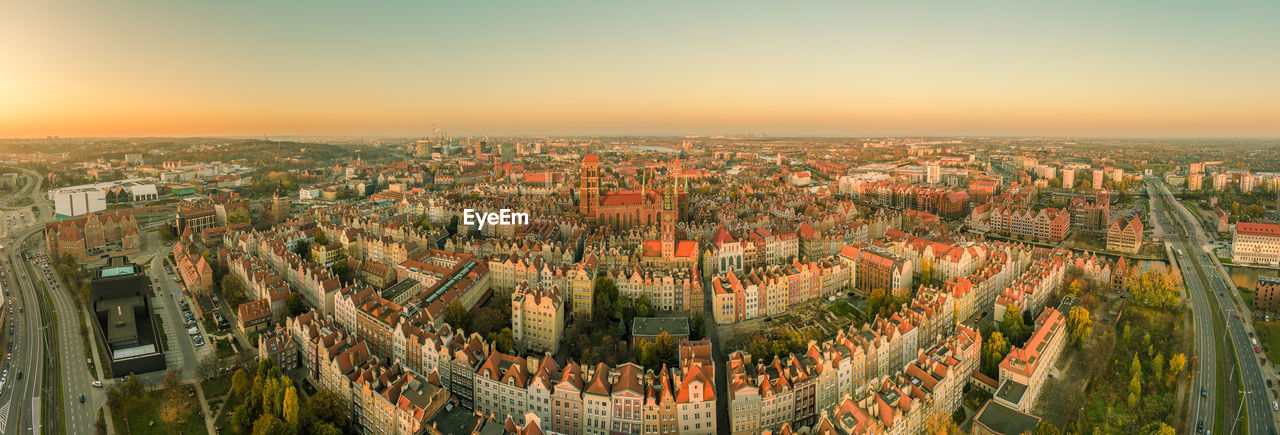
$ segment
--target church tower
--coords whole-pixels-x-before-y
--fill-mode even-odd
[[[582,164],[580,187],[579,191],[580,213],[586,217],[594,217],[598,214],[599,192],[599,162],[597,156],[593,154],[589,154],[584,157]]]
[[[679,184],[678,179],[678,163],[671,169],[669,188],[663,192],[663,201],[660,220],[661,228],[661,242],[662,256],[666,259],[673,259],[675,256],[675,224],[678,213],[678,189]]]

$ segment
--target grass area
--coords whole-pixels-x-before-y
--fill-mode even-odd
[[[1242,287],[1238,287],[1237,290],[1243,300],[1246,307],[1252,307],[1252,302],[1256,293],[1246,288]]]
[[[851,316],[855,309],[846,301],[842,300],[835,303],[831,304],[827,306],[827,310],[834,314],[838,316],[845,317]]]
[[[201,385],[207,401],[216,398],[220,398],[230,390],[232,374],[228,373],[213,378],[202,381]]]
[[[62,380],[61,359],[58,355],[59,348],[56,344],[59,328],[57,321],[57,314],[51,307],[55,307],[49,294],[49,290],[44,280],[36,279],[35,282],[39,287],[38,297],[43,300],[41,309],[42,317],[47,314],[48,331],[44,334],[52,334],[46,349],[46,358],[48,362],[43,366],[44,394],[42,394],[42,416],[45,425],[57,428],[65,428],[65,421],[64,410],[61,402],[62,396]],[[32,268],[27,268],[32,277],[39,276],[34,273]],[[46,412],[53,408],[56,412]]]
[[[1267,322],[1257,321],[1254,324],[1258,341],[1266,353],[1269,360],[1274,361],[1280,361],[1280,321],[1271,321]]]
[[[219,339],[211,339],[209,343],[215,346],[216,358],[227,358],[233,356],[235,352],[230,341],[223,342]]]
[[[219,433],[230,433],[227,432],[229,424],[227,420],[229,415],[234,412],[233,403],[228,402],[222,406],[222,408],[215,414],[214,424],[215,430]],[[211,403],[210,406],[214,406]]]
[[[191,409],[182,425],[174,426],[166,425],[160,420],[159,415],[161,404],[164,399],[164,390],[155,390],[144,392],[138,397],[131,397],[125,400],[127,404],[123,412],[119,409],[113,409],[113,420],[116,430],[121,433],[169,435],[174,433],[191,434],[207,434],[207,429],[202,418],[197,417],[198,406]]]
[[[1083,434],[1097,429],[1104,433],[1118,433],[1125,428],[1140,427],[1153,422],[1162,422],[1172,425],[1177,401],[1177,380],[1168,376],[1168,361],[1175,353],[1186,353],[1189,357],[1190,341],[1182,322],[1185,308],[1160,309],[1131,304],[1117,323],[1115,333],[1098,341],[1084,350],[1096,358],[1091,368],[1092,376],[1084,395]],[[1130,382],[1134,375],[1131,365],[1135,358],[1140,362],[1141,390],[1137,401],[1130,405]],[[1153,361],[1158,354],[1163,361],[1161,376],[1156,376]]]

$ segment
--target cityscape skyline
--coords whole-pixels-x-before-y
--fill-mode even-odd
[[[577,5],[564,3],[512,4],[506,6],[398,4],[369,8],[327,3],[302,8],[292,5],[176,5],[132,2],[108,5],[31,3],[5,6],[11,20],[0,35],[0,137],[207,136],[422,136],[437,127],[453,135],[703,135],[749,133],[779,136],[1027,136],[1122,137],[1280,137],[1280,88],[1268,74],[1280,65],[1280,31],[1266,22],[1280,10],[1274,2],[1236,2],[1230,8],[1198,4],[1085,4],[1030,8],[1010,1],[979,6],[918,2],[914,8],[843,4],[763,5]]]

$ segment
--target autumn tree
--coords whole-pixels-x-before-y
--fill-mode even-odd
[[[190,397],[186,392],[186,389],[181,385],[176,371],[171,371],[167,372],[162,385],[165,397],[164,401],[159,412],[160,419],[166,424],[173,426],[178,426],[184,423],[192,411],[194,404]]]
[[[286,390],[282,406],[283,419],[291,428],[298,428],[300,406],[296,388],[291,386]]]
[[[1067,323],[1070,340],[1078,346],[1082,346],[1084,342],[1092,332],[1093,322],[1089,311],[1084,306],[1075,306],[1069,311]]]
[[[1185,367],[1187,360],[1185,354],[1181,353],[1176,353],[1169,359],[1169,375],[1176,378],[1182,371]]]

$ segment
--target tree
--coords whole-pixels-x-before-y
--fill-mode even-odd
[[[705,330],[705,316],[700,312],[693,314],[690,318],[690,340],[700,340],[704,338]]]
[[[444,316],[444,321],[456,330],[469,330],[470,322],[470,315],[458,300],[453,300],[446,309]]]
[[[658,368],[658,364],[656,355],[652,342],[642,340],[637,345],[635,356],[638,363],[648,369],[657,370]]]
[[[1163,373],[1165,362],[1163,354],[1159,353],[1151,360],[1151,379],[1156,382],[1162,382],[1163,378]]]
[[[223,295],[230,307],[236,307],[245,302],[247,298],[244,286],[240,279],[236,276],[231,274],[223,275],[220,286]]]
[[[1074,297],[1078,297],[1081,291],[1081,285],[1078,279],[1071,282],[1068,288],[1068,295]]]
[[[297,428],[299,423],[299,413],[300,407],[296,387],[290,387],[286,390],[282,406],[283,419],[291,428]]]
[[[651,317],[653,314],[653,307],[647,295],[641,295],[636,301],[635,305],[636,305],[635,315],[638,317]]]
[[[983,373],[994,378],[998,376],[998,368],[1000,363],[1010,349],[1010,345],[1001,332],[994,332],[983,344],[981,363]]]
[[[933,280],[934,270],[933,262],[927,258],[922,261],[921,282],[926,285],[931,284]]]
[[[186,388],[182,387],[178,378],[177,372],[171,370],[166,375],[162,384],[165,397],[164,401],[159,412],[160,419],[166,424],[173,426],[178,426],[184,423],[194,406],[190,397],[186,392]]]
[[[1003,320],[1000,327],[1001,331],[1013,346],[1021,346],[1029,338],[1030,334],[1022,316],[1020,308],[1015,305],[1011,305],[1007,309]]]
[[[1140,435],[1173,435],[1176,433],[1173,428],[1163,422],[1152,422],[1141,428]]]
[[[1130,382],[1129,389],[1128,403],[1130,407],[1136,406],[1141,399],[1141,386],[1140,373],[1135,372]]]
[[[654,353],[659,361],[656,365],[665,363],[669,366],[675,366],[678,362],[678,350],[672,337],[664,330],[655,340],[654,345]]]
[[[279,418],[269,413],[263,413],[253,425],[252,432],[253,435],[265,435],[286,434],[290,432],[286,424]]]
[[[286,313],[287,317],[292,318],[304,313],[307,311],[307,307],[298,292],[291,292],[286,298]]]
[[[498,332],[492,332],[488,334],[487,338],[489,342],[494,344],[499,352],[509,354],[513,348],[513,339],[512,330],[509,328],[504,328]]]
[[[1186,356],[1182,353],[1176,353],[1169,359],[1169,375],[1176,378],[1182,371],[1185,367],[1186,363]]]
[[[1082,346],[1085,340],[1092,332],[1093,321],[1088,310],[1082,306],[1075,306],[1069,311],[1067,323],[1070,340],[1078,346]]]
[[[1051,423],[1045,421],[1041,421],[1032,431],[1032,435],[1058,435],[1062,433],[1061,430]]]
[[[328,238],[324,232],[318,231],[314,237],[314,242],[320,245],[328,245],[330,242]]]
[[[232,391],[233,397],[242,397],[248,392],[252,385],[249,380],[246,372],[243,368],[236,370],[232,377]]]
[[[309,397],[303,408],[304,419],[312,429],[312,433],[322,433],[316,429],[329,425],[340,433],[348,428],[348,418],[350,406],[343,398],[328,390],[322,389]]]

